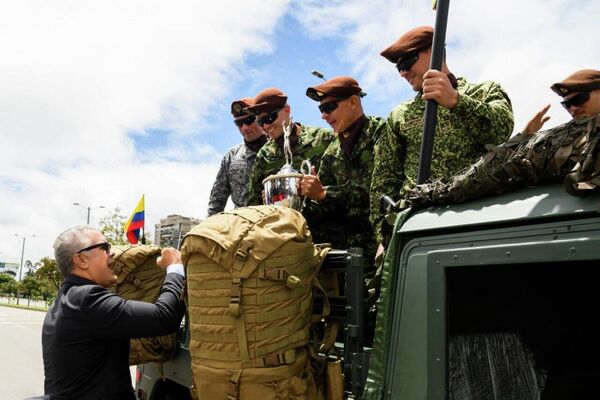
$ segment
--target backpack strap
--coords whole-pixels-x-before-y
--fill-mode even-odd
[[[232,283],[230,292],[229,315],[236,318],[240,316],[241,289],[241,278],[237,277],[232,278]]]
[[[241,271],[246,260],[248,256],[249,251],[254,246],[252,242],[246,240],[242,240],[238,248],[235,253],[233,261],[233,267],[237,272]]]
[[[280,268],[266,268],[258,271],[258,277],[263,279],[277,281],[286,281],[286,286],[290,289],[294,289],[298,287],[302,284],[302,280],[294,275],[291,274],[284,269]]]
[[[249,355],[247,338],[244,318],[241,314],[240,310],[241,294],[241,278],[235,276],[232,280],[232,285],[230,293],[229,315],[236,318],[236,328],[240,353],[240,357],[243,367],[249,366]]]
[[[233,370],[232,372],[231,370],[231,375],[229,381],[228,400],[238,400],[239,396],[239,380],[241,376],[241,370]]]
[[[236,328],[238,337],[238,341],[240,352],[240,358],[242,363],[242,367],[246,368],[250,366],[248,346],[246,334],[245,322],[243,317],[238,317],[236,321]]]
[[[273,354],[268,355],[254,359],[252,363],[252,367],[256,368],[269,367],[276,367],[282,365],[287,365],[293,363],[296,359],[296,349],[290,349],[281,353]]]
[[[320,314],[313,314],[311,319],[311,323],[316,323],[320,321],[326,317],[330,315],[330,304],[329,299],[325,290],[318,279],[314,277],[313,282],[313,287],[322,293],[324,301],[323,308]]]
[[[127,275],[127,281],[132,284],[137,288],[143,288],[143,284],[135,275],[130,273],[131,274]]]
[[[117,287],[123,283],[129,277],[131,273],[138,266],[135,264],[130,266],[121,259],[125,254],[133,248],[133,246],[128,246],[130,247],[125,248],[114,261],[112,268],[114,273],[117,277],[117,281],[115,284]],[[125,273],[121,272],[125,271]]]

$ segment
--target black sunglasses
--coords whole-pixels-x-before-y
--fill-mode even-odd
[[[318,108],[321,113],[325,113],[329,114],[333,112],[334,110],[338,108],[339,104],[338,103],[343,100],[347,99],[349,97],[343,97],[345,98],[341,98],[322,104],[319,105]]]
[[[278,109],[267,114],[266,116],[258,118],[257,121],[258,125],[262,127],[266,124],[272,124],[276,119],[277,121],[279,111],[282,109]]]
[[[410,53],[404,57],[402,57],[397,61],[396,66],[396,67],[399,72],[405,72],[411,69],[411,67],[415,64],[419,57],[419,51],[415,51],[417,52]]]
[[[562,101],[561,104],[566,110],[568,110],[573,106],[580,106],[587,102],[590,98],[590,93],[588,92],[581,92],[568,100]]]
[[[244,125],[248,125],[248,126],[252,124],[256,121],[256,116],[252,115],[249,116],[245,118],[233,120],[236,126],[241,128]]]
[[[95,244],[80,250],[75,253],[79,254],[86,251],[92,250],[96,248],[100,248],[106,252],[107,254],[109,253],[111,248],[111,244],[108,242],[104,242],[96,244]]]

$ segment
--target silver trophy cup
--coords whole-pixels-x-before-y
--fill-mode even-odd
[[[282,206],[291,208],[300,211],[303,205],[303,197],[299,193],[299,185],[303,175],[311,173],[311,163],[307,160],[303,160],[301,164],[300,173],[293,169],[290,164],[285,164],[277,174],[269,176],[263,180],[264,193],[265,199],[265,204]]]

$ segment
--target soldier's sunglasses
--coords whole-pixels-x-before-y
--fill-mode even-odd
[[[258,125],[262,127],[266,124],[270,125],[271,124],[276,120],[277,120],[279,111],[282,109],[278,109],[269,113],[263,117],[259,117],[257,120]]]
[[[399,59],[396,64],[396,69],[397,67],[398,72],[404,72],[409,71],[414,64],[415,64],[419,57],[419,50],[416,51],[411,53]]]
[[[256,116],[252,115],[249,116],[245,118],[239,119],[234,120],[235,125],[240,128],[244,125],[248,125],[248,126],[252,124],[256,121]]]
[[[349,97],[343,97],[345,98],[341,98],[322,104],[319,105],[318,108],[321,113],[325,113],[330,114],[336,109],[337,109],[339,105],[338,103],[343,100],[347,99]]]
[[[582,92],[567,100],[561,102],[561,105],[567,110],[568,110],[573,106],[577,106],[577,107],[582,105],[588,101],[590,97],[590,93],[588,92]]]
[[[79,254],[83,252],[92,250],[96,248],[100,248],[106,252],[107,254],[109,253],[111,248],[111,244],[108,242],[104,242],[96,244],[95,244],[85,248],[77,251],[76,253]]]

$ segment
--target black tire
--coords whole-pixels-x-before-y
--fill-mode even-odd
[[[190,393],[189,388],[178,384],[170,380],[165,380],[158,382],[150,400],[192,400]]]

